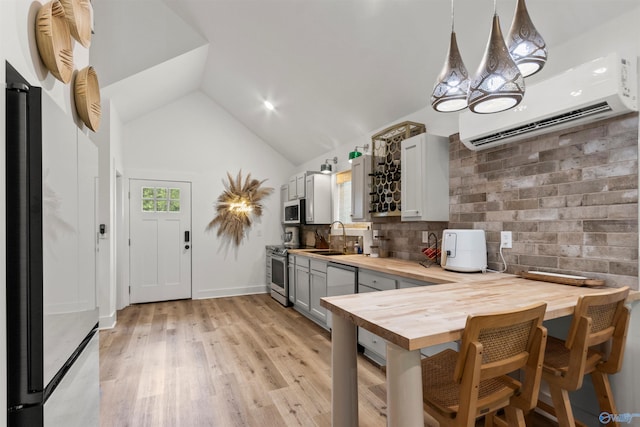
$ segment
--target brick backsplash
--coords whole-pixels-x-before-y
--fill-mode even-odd
[[[500,230],[513,230],[513,248],[503,250],[508,272],[513,273],[522,270],[538,270],[582,275],[606,280],[609,286],[629,286],[638,290],[638,115],[635,113],[477,152],[468,150],[459,140],[458,134],[450,137],[450,218],[448,228],[482,229],[486,230],[489,269],[500,270],[504,268],[499,253]],[[417,244],[414,237],[407,237],[411,242],[398,241],[395,249],[399,254],[412,253]],[[400,236],[411,236],[415,226],[398,223]],[[395,227],[394,223],[380,223],[382,229]]]
[[[388,240],[389,256],[406,260],[421,261],[426,261],[427,259],[422,253],[422,249],[426,248],[428,245],[422,242],[422,231],[434,232],[440,242],[443,230],[447,228],[447,222],[401,222],[399,217],[382,217],[373,219],[372,230],[378,230],[380,236]]]

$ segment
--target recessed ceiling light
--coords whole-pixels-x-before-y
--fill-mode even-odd
[[[273,111],[275,107],[274,106],[270,101],[266,100],[264,102],[264,106],[269,110]]]

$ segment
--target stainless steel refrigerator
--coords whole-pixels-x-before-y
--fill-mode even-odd
[[[71,116],[65,113],[48,94],[24,79],[10,64],[6,63],[6,243],[7,347],[7,426],[99,426],[98,311],[96,307],[96,252],[97,248],[96,199],[98,157],[97,148],[76,126]]]

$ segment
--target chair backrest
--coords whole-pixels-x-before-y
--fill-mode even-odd
[[[621,368],[630,314],[624,304],[629,292],[629,287],[623,287],[607,293],[580,297],[576,306],[565,344],[570,351],[577,345],[584,347],[579,350],[584,352],[587,348],[611,341],[611,346],[609,355],[601,368],[604,372],[611,373],[618,372]]]
[[[541,369],[546,341],[546,330],[542,325],[546,308],[546,303],[541,303],[511,311],[493,314],[469,316],[463,334],[460,351],[454,374],[454,379],[459,382],[463,381],[463,376],[471,375],[468,371],[473,364],[471,358],[477,357],[479,366],[474,367],[479,371],[473,374],[481,381],[502,376],[520,369],[524,369],[524,378],[518,398],[520,408],[527,410],[532,409],[536,405],[540,382]]]

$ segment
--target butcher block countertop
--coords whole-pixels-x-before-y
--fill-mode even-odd
[[[352,322],[407,350],[413,350],[460,339],[468,315],[503,311],[527,306],[539,302],[547,302],[546,320],[573,314],[578,296],[606,292],[606,288],[596,289],[529,280],[510,275],[503,275],[499,278],[367,293],[321,298],[321,305],[336,315],[347,318]],[[628,301],[640,300],[640,292],[635,291],[630,293]]]
[[[312,249],[308,250],[304,249],[294,249],[287,252],[296,255],[303,255],[311,258],[348,265],[356,267],[416,280],[440,284],[466,282],[475,282],[479,280],[495,279],[506,276],[500,273],[462,273],[447,271],[436,265],[427,268],[415,261],[411,261],[394,258],[374,258],[367,256],[354,254],[329,256],[323,255],[319,252],[315,253]]]
[[[325,256],[294,249],[293,253],[409,278],[440,284],[436,285],[321,298],[321,305],[331,311],[334,316],[340,316],[407,350],[414,350],[460,339],[468,315],[510,310],[540,302],[547,302],[546,320],[571,315],[579,296],[606,292],[607,288],[578,287],[526,279],[503,273],[459,273],[446,271],[437,266],[426,268],[416,262],[389,258],[373,258],[357,255]],[[640,291],[631,291],[627,301],[640,301]]]

